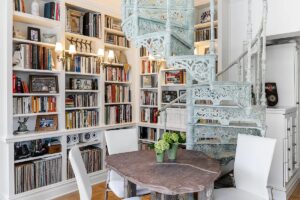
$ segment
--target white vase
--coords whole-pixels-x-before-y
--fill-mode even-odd
[[[38,4],[37,0],[34,0],[31,5],[31,14],[37,16],[39,16],[39,2]]]

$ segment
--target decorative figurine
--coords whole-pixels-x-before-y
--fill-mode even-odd
[[[18,130],[14,132],[17,134],[22,133],[26,133],[30,131],[28,129],[26,123],[28,121],[29,117],[26,118],[25,117],[23,121],[22,122],[20,117],[18,121],[19,125]]]

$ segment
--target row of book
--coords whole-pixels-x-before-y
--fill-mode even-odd
[[[98,90],[98,79],[91,79],[75,78],[70,78],[69,81],[69,89],[74,90]]]
[[[85,73],[96,74],[100,74],[100,62],[98,62],[97,58],[93,57],[80,56],[76,56],[72,57],[68,56],[66,59],[66,71],[68,72]]]
[[[37,188],[53,184],[61,181],[62,179],[62,160],[61,156],[56,156],[58,157],[50,157],[38,160],[32,162],[28,162],[15,165],[15,193],[17,194],[31,190]]]
[[[211,38],[211,32],[210,28],[205,28],[207,29],[197,29],[195,32],[195,41],[197,42],[210,40]],[[218,35],[218,29],[216,26],[214,29],[215,39],[217,39]]]
[[[105,16],[105,27],[111,29],[117,30],[119,31],[123,30],[121,28],[121,20],[119,19],[108,16]]]
[[[157,92],[149,91],[142,91],[141,97],[141,101],[142,105],[154,105],[154,106],[158,105],[158,94]]]
[[[184,129],[186,126],[187,121],[186,109],[184,108],[168,108],[166,109],[167,115],[167,124],[166,122],[167,127],[176,128],[180,128]],[[165,120],[165,115],[161,115],[160,118],[161,123],[163,124]]]
[[[54,97],[14,97],[13,100],[13,114],[22,114],[37,113],[52,112],[56,112],[56,98]]]
[[[158,108],[142,108],[141,111],[141,122],[148,123],[157,123],[158,121],[158,116],[157,114]]]
[[[121,36],[116,34],[108,33],[106,33],[105,36],[105,42],[111,44],[124,47],[128,47],[128,48],[130,47],[130,43],[129,42],[126,38],[125,36]]]
[[[108,81],[114,81],[125,82],[129,80],[129,71],[124,69],[124,67],[108,66],[104,69],[105,76],[105,80]]]
[[[66,129],[74,129],[91,127],[98,126],[99,124],[99,112],[95,110],[79,110],[75,111],[67,111],[66,114]]]
[[[153,60],[154,61],[148,60],[143,60],[142,63],[142,67],[141,65],[142,69],[141,67],[142,74],[153,73],[158,73],[160,68],[160,62]]]
[[[128,123],[132,121],[132,106],[130,105],[118,105],[116,106],[105,106],[105,113],[106,115],[105,124],[108,125],[123,123]]]
[[[145,47],[141,47],[140,50],[140,57],[144,57],[149,56],[149,53]]]
[[[14,73],[12,78],[13,82],[12,85],[13,89],[13,93],[29,93],[28,83],[27,85],[26,81],[24,81]]]
[[[96,107],[98,104],[98,94],[93,93],[89,93],[87,94],[76,94],[68,95],[65,100],[65,107],[68,108],[85,107]]]
[[[140,139],[144,139],[149,140],[156,141],[157,135],[157,129],[154,128],[142,127],[140,129]]]
[[[89,173],[90,173],[102,170],[102,149],[97,147],[91,146],[87,146],[89,147],[84,147],[80,149],[82,158],[86,169],[88,174]],[[75,176],[70,162],[68,158],[67,165],[67,178],[70,179],[75,177]]]
[[[17,68],[27,69],[46,70],[51,70],[55,66],[54,61],[53,53],[52,49],[33,44],[20,44],[16,46],[14,53],[14,67]]]
[[[130,94],[130,88],[131,87],[122,85],[114,84],[110,84],[105,86],[106,93],[105,98],[105,102],[108,103],[116,103],[129,102],[131,101]]]
[[[102,35],[101,14],[95,13],[86,12],[82,12],[68,8],[66,12],[66,17],[67,15],[66,22],[66,31],[91,37],[102,38]]]
[[[158,86],[158,77],[156,76],[146,75],[142,77],[142,87],[145,88],[157,88]]]

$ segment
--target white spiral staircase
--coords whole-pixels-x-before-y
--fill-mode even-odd
[[[187,103],[187,149],[192,149],[201,151],[215,158],[220,160],[225,164],[234,158],[235,153],[237,134],[248,134],[261,136],[265,136],[265,118],[266,108],[265,89],[266,31],[267,0],[263,0],[263,15],[259,31],[254,38],[252,37],[251,0],[248,0],[249,7],[248,18],[248,38],[244,45],[245,50],[233,63],[218,74],[216,72],[216,63],[217,57],[215,53],[214,27],[213,25],[214,17],[211,17],[211,30],[210,53],[204,56],[194,55],[194,0],[123,0],[123,20],[122,27],[126,37],[134,43],[136,47],[140,47],[144,46],[154,57],[166,59],[168,67],[175,68],[186,69],[187,73],[186,95]],[[239,81],[224,81],[223,75],[231,70],[238,70],[239,77]],[[211,10],[211,16],[214,16],[215,10],[214,0],[211,0],[210,6]],[[171,106],[175,101],[160,110],[165,112],[165,108]],[[209,104],[201,104],[201,102],[212,102]],[[202,123],[207,121],[211,123]]]

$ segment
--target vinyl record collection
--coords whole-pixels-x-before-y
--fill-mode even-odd
[[[98,126],[99,124],[99,112],[95,110],[77,110],[75,111],[67,111],[66,114],[66,129],[70,129],[81,128],[91,127]]]
[[[102,149],[97,147],[91,146],[87,146],[89,147],[85,147],[81,148],[81,155],[83,159],[85,167],[87,171],[87,173],[91,173],[93,172],[100,171],[102,168]],[[67,166],[67,178],[70,179],[75,177],[75,175],[74,175],[70,161],[68,159]]]
[[[14,61],[14,67],[17,68],[26,69],[45,70],[49,70],[51,71],[55,64],[54,63],[54,59],[52,50],[49,48],[40,46],[33,44],[20,44],[18,45],[17,45],[14,53],[14,57],[19,61]]]
[[[115,106],[106,106],[105,109],[106,118],[105,121],[106,125],[109,125],[123,123],[128,123],[132,121],[132,106],[130,105],[119,105]]]
[[[151,105],[155,106],[158,105],[157,98],[158,100],[158,94],[157,92],[149,91],[142,91],[142,94],[141,99],[142,105]]]
[[[148,123],[156,123],[158,122],[158,118],[157,114],[158,108],[142,108],[141,111],[141,122]]]
[[[62,179],[62,157],[60,156],[54,156],[56,157],[52,157],[44,158],[39,160],[18,164],[15,165],[15,192],[16,194],[31,190],[37,188],[56,183],[61,181]]]
[[[130,94],[130,88],[131,87],[122,85],[114,84],[110,84],[105,86],[106,91],[105,100],[106,103],[116,103],[129,102],[131,101]]]
[[[97,61],[97,58],[93,57],[79,56],[74,56],[73,58],[69,56],[69,57],[66,58],[66,71],[69,72],[75,72],[85,74],[85,73],[96,74],[100,74],[100,62]]]
[[[88,12],[83,12],[71,9],[68,8],[66,12],[66,31],[91,37],[102,38],[101,14]]]
[[[13,114],[22,114],[37,113],[52,112],[56,112],[56,97],[38,97],[32,96],[34,97],[14,97],[13,100]]]
[[[106,66],[104,70],[105,76],[105,80],[107,81],[111,81],[126,82],[128,81],[130,77],[129,76],[129,71],[127,71],[123,68],[125,67]]]
[[[85,107],[94,107],[98,106],[98,94],[92,93],[88,93],[86,94],[77,94],[67,95],[67,96],[65,100],[65,104],[66,108],[70,108]]]

